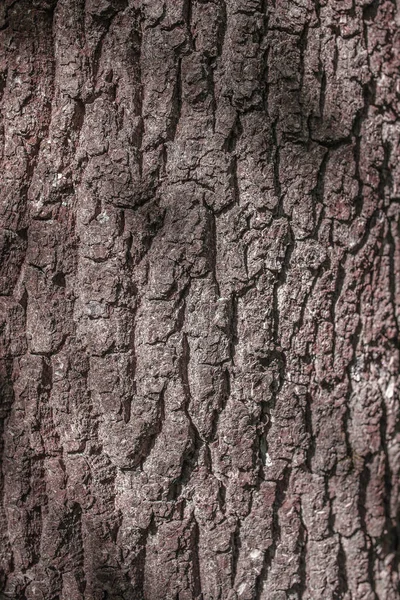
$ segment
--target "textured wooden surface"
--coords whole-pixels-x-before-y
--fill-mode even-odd
[[[2,0],[0,7],[0,211],[1,217],[0,270],[2,465],[0,504],[0,597],[15,600],[399,600],[400,422],[398,388],[399,361],[400,183],[400,15],[393,1],[307,0]]]

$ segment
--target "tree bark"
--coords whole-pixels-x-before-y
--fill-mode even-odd
[[[391,0],[5,0],[0,5],[1,308],[2,466],[0,485],[0,598],[18,600],[399,600],[400,416],[399,410],[400,206],[400,8]]]

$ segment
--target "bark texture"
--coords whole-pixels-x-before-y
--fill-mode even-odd
[[[4,0],[0,4],[1,309],[2,465],[0,485],[0,598],[19,600],[399,600],[400,416],[399,412],[400,202],[400,12],[391,0]]]

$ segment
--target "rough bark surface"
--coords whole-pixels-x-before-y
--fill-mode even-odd
[[[400,10],[389,0],[41,0],[3,0],[0,4],[1,311],[2,431],[0,497],[0,597],[15,600],[399,600],[400,417],[399,413],[400,199]]]

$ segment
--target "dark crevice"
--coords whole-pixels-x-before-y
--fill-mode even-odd
[[[217,0],[220,8],[220,12],[218,22],[218,27],[216,32],[217,48],[217,55],[218,57],[222,55],[223,48],[227,29],[228,24],[227,13],[227,9],[226,0]]]
[[[159,395],[157,407],[157,419],[153,426],[142,435],[144,436],[139,436],[138,445],[140,451],[135,458],[134,463],[129,469],[120,469],[123,470],[135,470],[138,466],[142,471],[144,463],[151,453],[161,432],[163,424],[165,420],[165,396],[167,385],[166,381]]]
[[[264,559],[262,569],[256,579],[254,600],[260,600],[262,596],[263,587],[268,575],[268,571],[272,563],[276,553],[280,539],[280,534],[279,511],[285,499],[289,484],[291,472],[291,466],[286,466],[280,479],[277,481],[275,495],[275,500],[273,506],[273,516],[271,536],[272,541],[271,545],[264,555]]]
[[[304,410],[304,414],[305,432],[309,437],[305,463],[310,473],[312,472],[312,466],[313,460],[315,456],[316,450],[316,437],[313,430],[313,417],[312,402],[312,398],[311,394],[307,393],[306,396],[306,400]]]
[[[241,543],[240,535],[241,525],[241,521],[237,520],[235,529],[231,535],[231,584],[233,588],[235,582],[237,571],[238,561],[240,553]]]
[[[172,99],[172,103],[171,112],[168,120],[167,129],[167,141],[170,142],[174,141],[176,134],[179,122],[181,116],[182,106],[182,83],[181,79],[182,75],[182,59],[179,57],[177,60],[177,66],[175,84]]]
[[[201,592],[202,588],[201,581],[200,561],[199,552],[199,526],[195,518],[193,516],[193,524],[191,534],[191,541],[190,545],[191,549],[192,579],[193,581],[193,594],[194,598],[199,598],[200,600],[202,596]]]
[[[389,458],[389,450],[387,436],[387,431],[388,427],[387,420],[387,408],[384,398],[382,398],[381,407],[380,432],[381,440],[381,444],[384,454],[384,488],[383,503],[385,518],[385,525],[383,535],[383,545],[386,556],[394,553],[396,562],[400,559],[399,550],[399,522],[392,518],[391,511],[393,484],[394,475],[391,469]],[[374,558],[371,555],[371,560]]]
[[[321,81],[320,91],[319,102],[319,117],[322,121],[324,118],[324,116],[326,97],[327,79],[325,70],[323,70],[321,76],[320,75]]]
[[[375,82],[371,82],[363,86],[363,95],[364,105],[357,113],[353,123],[352,134],[355,140],[354,149],[355,171],[355,178],[358,183],[358,191],[354,201],[355,218],[362,214],[363,205],[364,185],[360,170],[361,160],[361,143],[362,137],[361,132],[362,124],[368,116],[369,107],[375,102],[376,89],[375,88]]]
[[[393,319],[396,327],[397,334],[395,343],[400,344],[400,325],[398,319],[396,306],[397,304],[398,293],[397,288],[399,281],[396,275],[396,268],[395,261],[396,247],[394,238],[391,229],[391,222],[389,221],[388,223],[387,240],[389,248],[388,256],[389,260],[389,283],[390,303],[391,303]],[[396,226],[395,221],[394,224]]]
[[[334,592],[333,600],[341,600],[346,597],[349,591],[348,586],[348,582],[346,560],[346,555],[339,535],[339,546],[337,558],[338,580],[337,586]]]
[[[273,121],[271,130],[273,146],[275,149],[273,160],[274,180],[274,185],[275,195],[277,199],[277,207],[276,216],[283,216],[283,210],[281,204],[282,198],[282,194],[280,178],[280,155],[278,139],[277,134],[277,121]]]

